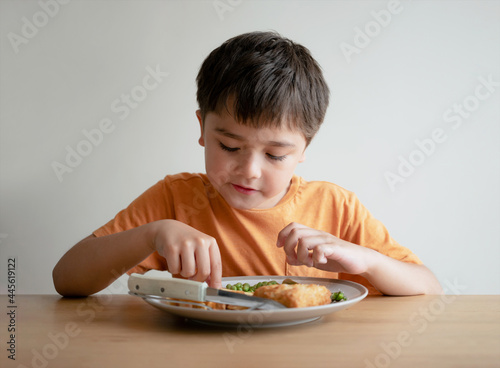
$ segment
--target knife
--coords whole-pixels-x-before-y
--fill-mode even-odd
[[[128,280],[128,288],[131,293],[141,296],[149,296],[149,295],[175,299],[182,299],[203,302],[207,301],[211,302],[228,304],[264,310],[287,309],[285,305],[270,299],[256,297],[230,291],[208,287],[208,283],[176,278],[171,278],[155,277],[133,273]]]

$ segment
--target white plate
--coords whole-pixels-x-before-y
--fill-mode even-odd
[[[357,303],[367,296],[368,290],[363,286],[354,282],[343,280],[319,278],[284,276],[250,276],[246,277],[227,277],[222,279],[223,288],[226,284],[247,283],[253,285],[263,281],[276,281],[281,284],[284,279],[289,278],[299,283],[306,284],[317,284],[326,286],[331,292],[342,291],[348,300],[320,306],[301,308],[294,308],[275,310],[209,310],[176,306],[170,304],[166,301],[148,297],[144,297],[145,301],[155,307],[173,314],[206,324],[227,325],[240,325],[256,327],[269,327],[293,325],[313,321],[325,315],[342,310]]]

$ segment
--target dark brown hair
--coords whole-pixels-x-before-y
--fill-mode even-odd
[[[239,123],[255,127],[279,127],[284,126],[302,131],[308,145],[323,122],[329,100],[329,91],[320,67],[311,55],[308,49],[273,32],[251,32],[229,39],[210,53],[203,63],[197,77],[197,99],[203,120],[208,112],[221,113],[224,107]]]

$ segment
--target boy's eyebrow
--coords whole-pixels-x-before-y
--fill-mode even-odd
[[[232,133],[223,128],[215,128],[214,130],[218,133],[219,133],[225,136],[236,140],[243,141],[245,140],[245,137]],[[291,142],[285,141],[268,141],[267,144],[272,146],[281,147],[295,147],[295,144]]]
[[[219,133],[227,137],[243,141],[244,139],[244,137],[230,132],[223,128],[215,128],[214,130],[218,133]]]

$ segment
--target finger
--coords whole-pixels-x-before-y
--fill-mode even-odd
[[[179,274],[181,270],[180,269],[181,259],[180,255],[176,249],[171,249],[165,254],[165,258],[167,263],[167,267],[169,272],[174,275]]]
[[[319,231],[301,225],[300,227],[293,227],[290,231],[284,243],[283,248],[287,257],[288,262],[293,265],[302,264],[302,263],[298,258],[299,256],[297,252],[300,252],[301,259],[305,259],[305,255],[309,251],[301,246],[299,250],[299,245],[303,243],[304,239],[305,239],[314,235]]]
[[[204,246],[202,247],[198,247],[195,251],[196,273],[191,279],[202,282],[206,281],[210,274],[210,257],[208,247]]]
[[[279,232],[276,243],[276,246],[279,248],[284,246],[285,239],[286,239],[289,233],[290,229],[290,228],[293,223],[290,223]]]
[[[313,264],[312,256],[310,252],[310,238],[301,238],[298,243],[296,252],[297,254],[297,262],[302,265],[307,265],[305,266],[311,267]]]
[[[328,257],[329,257],[334,253],[333,249],[334,248],[330,246],[320,245],[316,247],[315,247],[312,254],[312,259],[314,264],[326,264],[328,261]]]
[[[300,239],[297,248],[297,260],[303,264],[309,267],[313,267],[315,261],[326,263],[325,250],[329,247],[326,245],[330,240],[327,234],[321,233],[316,232],[308,232],[306,236]]]
[[[287,261],[290,265],[298,265],[297,258],[295,250],[299,237],[298,230],[306,228],[304,225],[293,222],[288,225],[279,233],[277,246],[283,248],[286,255]]]
[[[210,263],[210,272],[209,283],[211,287],[218,288],[222,288],[222,283],[221,279],[222,275],[222,265],[220,253],[219,248],[215,240],[213,244],[209,249]]]
[[[298,223],[292,222],[282,229],[278,235],[276,246],[277,244],[277,247],[283,247],[285,244],[286,240],[290,234],[290,233],[293,229],[297,228],[306,227],[303,225]]]
[[[317,246],[324,242],[324,236],[314,236],[315,232],[307,231],[302,231],[303,235],[299,240],[297,246],[297,261],[306,266],[311,267],[313,266],[312,252],[311,251]]]
[[[196,274],[196,264],[195,257],[192,245],[188,244],[184,244],[181,250],[181,266],[180,275],[184,277],[189,278]]]

